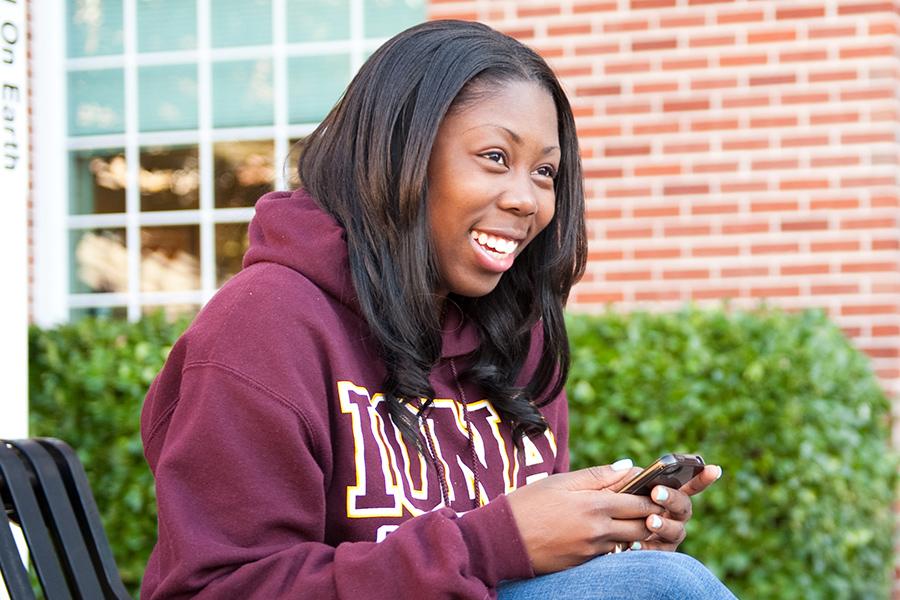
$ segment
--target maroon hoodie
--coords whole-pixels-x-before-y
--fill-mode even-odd
[[[533,572],[504,494],[526,483],[568,468],[566,402],[561,396],[542,409],[550,430],[517,448],[506,425],[477,387],[457,382],[452,370],[462,371],[478,341],[476,327],[452,310],[444,323],[442,358],[429,377],[437,396],[425,419],[433,433],[433,459],[405,443],[390,421],[381,392],[386,370],[358,306],[349,271],[344,230],[303,191],[271,193],[259,201],[250,230],[251,245],[242,270],[215,295],[172,349],[169,358],[148,392],[141,423],[145,454],[156,479],[160,535],[144,576],[141,598],[349,598],[493,598],[499,581],[532,577]],[[520,383],[528,381],[538,360],[540,342],[534,341]],[[478,465],[474,464],[460,392],[466,397]],[[474,508],[474,472],[478,474],[484,506]],[[438,473],[442,472],[450,505],[445,507]]]

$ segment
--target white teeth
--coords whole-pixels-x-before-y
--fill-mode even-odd
[[[509,254],[513,252],[517,249],[519,242],[509,239],[502,238],[473,230],[470,234],[473,240],[477,241],[480,245],[485,246],[492,251],[499,254]]]

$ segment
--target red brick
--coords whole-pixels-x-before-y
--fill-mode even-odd
[[[896,35],[898,32],[898,28],[896,23],[888,21],[889,22],[873,22],[869,23],[869,36],[884,35]]]
[[[872,328],[872,335],[875,337],[900,336],[900,326],[894,325],[874,325]]]
[[[656,8],[676,7],[677,0],[631,0],[630,7],[633,10]]]
[[[545,16],[558,15],[561,11],[561,7],[559,3],[545,3],[537,6],[519,6],[517,9],[517,15],[520,17],[526,17]]]
[[[598,1],[582,3],[577,3],[573,5],[572,9],[575,14],[616,11],[618,8],[618,4],[617,0],[609,0],[607,1]]]
[[[732,76],[723,78],[695,80],[691,82],[691,90],[723,89],[728,88],[735,88],[738,84],[738,79]]]
[[[719,65],[724,67],[737,66],[742,66],[766,64],[768,59],[766,53],[755,53],[753,54],[744,54],[721,56],[719,59]]]
[[[897,358],[900,354],[900,348],[890,347],[861,347],[862,351],[866,353],[871,358]]]
[[[722,234],[730,235],[756,233],[764,233],[769,231],[769,224],[757,222],[755,223],[746,223],[740,223],[723,225],[722,230]]]
[[[758,200],[751,203],[751,212],[773,212],[794,211],[798,210],[798,203],[794,200]]]
[[[571,24],[552,25],[548,27],[548,35],[551,37],[587,34],[591,34],[592,28],[591,23],[569,23]]]
[[[664,248],[648,248],[635,250],[633,254],[635,259],[640,260],[675,258],[681,257],[681,250],[676,247],[668,247]]]
[[[678,163],[668,163],[666,164],[653,164],[636,166],[634,170],[634,175],[639,177],[648,176],[655,176],[678,175],[683,171]]]
[[[827,59],[828,53],[826,49],[817,49],[815,50],[786,50],[779,53],[779,61],[787,63],[800,62],[810,62],[823,61]]]
[[[633,40],[631,48],[633,52],[651,51],[658,50],[670,50],[678,47],[678,39],[673,37],[674,38],[645,40]]]
[[[863,262],[843,263],[840,268],[841,273],[862,273],[885,272],[890,272],[898,270],[898,265],[897,261],[889,261],[887,262]]]
[[[577,129],[577,134],[582,137],[617,137],[622,135],[622,128],[620,124],[616,124],[602,124],[579,127]]]
[[[855,294],[859,293],[859,286],[856,284],[851,284],[843,283],[841,284],[820,284],[812,285],[810,288],[811,293],[815,295],[830,295],[851,294]]]
[[[889,194],[887,195],[880,195],[872,196],[870,200],[870,204],[873,208],[877,207],[892,208],[897,208],[899,198],[895,195]]]
[[[620,187],[611,187],[607,189],[605,195],[609,198],[622,198],[647,197],[651,196],[651,188],[647,187],[642,187],[622,186]]]
[[[680,211],[679,206],[660,206],[636,208],[632,211],[635,218],[648,218],[671,217],[679,216]]]
[[[691,131],[697,132],[738,129],[739,125],[739,120],[735,117],[733,118],[707,119],[698,119],[691,121],[690,126]]]
[[[895,134],[891,132],[889,133],[849,133],[841,135],[841,142],[845,144],[861,144],[880,143],[887,142],[891,143],[895,142]]]
[[[675,92],[679,90],[679,83],[676,81],[664,81],[660,82],[634,83],[632,91],[635,94],[654,93]]]
[[[860,164],[860,158],[857,156],[833,156],[831,157],[820,157],[811,159],[810,166],[814,168],[824,168],[846,166],[854,166]]]
[[[829,224],[827,220],[809,220],[793,221],[781,222],[781,230],[785,232],[808,231],[825,230],[829,229]]]
[[[734,3],[735,0],[688,0],[688,5],[692,6],[699,5],[719,4],[726,3]]]
[[[860,218],[849,218],[840,220],[840,229],[866,229],[889,228],[893,229],[897,227],[897,219],[893,217],[864,217]]]
[[[758,277],[769,276],[769,270],[767,267],[757,266],[751,267],[735,267],[723,268],[720,275],[725,278],[735,278]]]
[[[619,179],[623,176],[623,172],[622,168],[612,167],[605,168],[584,168],[584,176],[587,178],[593,178],[604,179],[608,178]]]
[[[605,23],[603,27],[604,32],[610,33],[615,32],[630,32],[646,30],[649,28],[649,21],[646,19],[634,19],[630,20],[610,22]]]
[[[785,191],[805,190],[827,188],[829,187],[829,183],[827,179],[793,179],[789,180],[780,181],[779,189]]]
[[[844,69],[837,71],[824,71],[816,73],[811,73],[807,76],[810,83],[832,82],[841,81],[854,80],[858,78],[858,74],[856,70],[850,69]]]
[[[661,65],[663,71],[683,70],[692,69],[706,69],[710,63],[706,57],[690,57],[687,58],[664,59]]]
[[[691,256],[696,257],[732,256],[738,256],[740,253],[740,247],[731,245],[733,246],[718,246],[696,247],[692,249]]]
[[[636,61],[630,60],[625,62],[608,63],[605,67],[605,74],[624,74],[650,71],[650,61]]]
[[[635,293],[635,299],[638,301],[654,302],[678,300],[682,298],[678,290],[670,289],[664,289],[662,290],[643,290]]]
[[[839,37],[853,37],[857,35],[857,30],[855,26],[841,24],[843,25],[832,25],[817,27],[811,27],[806,35],[810,39],[817,39]]]
[[[663,192],[665,196],[678,195],[690,195],[709,194],[709,188],[708,184],[702,183],[685,183],[683,184],[671,184],[664,186]]]
[[[710,148],[709,142],[672,142],[664,144],[663,151],[666,154],[681,154],[703,152],[709,152]]]
[[[780,74],[778,75],[763,75],[751,77],[748,83],[752,86],[764,86],[790,84],[796,83],[796,74]]]
[[[768,115],[752,118],[750,120],[750,127],[755,128],[784,128],[796,126],[798,121],[797,117],[794,115],[784,115],[780,116],[776,115]]]
[[[626,102],[620,103],[609,103],[606,107],[606,114],[611,115],[636,114],[645,114],[651,112],[651,106],[649,102]]]
[[[617,84],[608,84],[606,85],[601,85],[581,86],[576,88],[576,96],[602,96],[617,95],[621,94],[621,85]]]
[[[666,280],[701,279],[705,279],[709,278],[709,269],[673,269],[671,270],[664,270],[662,274],[662,279]]]
[[[503,33],[519,40],[529,39],[534,37],[535,31],[533,27],[517,26],[519,27],[498,27],[498,30]]]
[[[763,159],[753,160],[750,167],[754,170],[767,170],[790,169],[796,169],[799,164],[799,160],[795,158],[781,158],[777,159]]]
[[[741,207],[736,203],[717,203],[713,204],[691,204],[691,215],[730,214],[738,213]]]
[[[852,15],[875,12],[886,12],[893,13],[894,7],[892,2],[872,2],[860,4],[851,2],[847,2],[838,7],[838,15]]]
[[[897,307],[891,304],[883,305],[843,305],[840,310],[840,314],[845,316],[864,315],[893,314],[897,312]]]
[[[604,152],[604,156],[611,157],[636,156],[645,155],[649,155],[651,151],[651,146],[646,144],[644,145],[637,145],[617,146],[607,147]]]
[[[854,209],[859,207],[859,201],[855,198],[837,198],[815,199],[811,200],[810,204],[811,210],[829,210]]]
[[[706,24],[706,18],[704,14],[664,15],[660,17],[659,25],[662,28],[693,27],[702,26]]]
[[[770,43],[788,41],[792,41],[796,39],[796,31],[793,29],[786,29],[784,30],[774,30],[750,32],[747,37],[748,43],[752,44],[763,43]]]
[[[720,185],[722,193],[758,192],[765,191],[769,189],[768,181],[763,180],[757,181],[741,181],[733,182],[723,181]]]
[[[811,5],[803,7],[783,7],[776,9],[776,19],[782,20],[793,19],[807,19],[825,16],[825,8],[822,6]]]
[[[711,227],[708,225],[696,224],[667,224],[664,228],[664,235],[669,237],[690,236],[702,236],[709,235],[711,231]]]
[[[880,239],[872,241],[872,251],[896,250],[900,249],[900,240],[893,238],[887,239]]]
[[[675,112],[701,110],[709,110],[710,106],[710,101],[706,98],[693,98],[689,99],[671,99],[663,101],[663,112]]]
[[[573,77],[579,77],[588,76],[593,73],[593,67],[590,65],[570,65],[568,66],[555,66],[554,70],[557,76],[562,79]]]
[[[604,278],[608,281],[642,281],[651,279],[652,273],[648,270],[640,270],[636,271],[607,272]]]
[[[812,242],[810,246],[811,252],[852,252],[860,250],[860,243],[856,240],[840,240],[837,241]]]
[[[764,149],[769,147],[769,140],[766,138],[738,138],[740,139],[727,140],[723,141],[723,149],[727,151],[740,150],[745,150]]]
[[[605,304],[624,301],[624,295],[620,292],[605,292],[601,293],[595,292],[589,293],[579,292],[575,294],[575,301],[581,304]]]
[[[811,115],[810,122],[812,125],[816,125],[857,122],[859,119],[859,114],[855,111],[844,111],[846,112],[832,113],[821,113]]]
[[[781,102],[784,104],[804,104],[828,102],[830,98],[829,92],[786,92],[781,95]]]
[[[799,246],[797,243],[781,242],[772,242],[770,243],[760,243],[751,245],[750,249],[752,254],[782,254],[795,253],[799,252]]]
[[[826,263],[817,263],[813,264],[785,265],[780,268],[780,273],[787,276],[796,275],[826,274],[830,272],[830,265]]]
[[[798,286],[775,286],[753,287],[750,291],[750,296],[756,298],[775,297],[796,296],[800,296],[800,290]]]
[[[892,45],[877,45],[875,46],[869,46],[854,48],[845,48],[840,50],[840,59],[846,59],[864,58],[875,57],[889,57],[894,56],[895,51]]]
[[[886,186],[892,186],[897,184],[897,177],[892,175],[891,176],[875,177],[845,177],[841,178],[840,183],[841,187],[863,187]]]
[[[693,300],[707,300],[726,299],[738,297],[741,291],[737,288],[712,288],[710,289],[694,289],[690,291],[690,298]]]
[[[681,128],[680,123],[676,120],[666,120],[668,121],[639,122],[634,124],[632,132],[636,135],[658,134],[669,133],[675,133],[679,132]]]
[[[735,35],[731,34],[719,34],[715,35],[703,35],[692,37],[689,41],[689,48],[702,48],[716,46],[726,46],[735,45],[736,41]]]
[[[786,136],[781,140],[780,145],[783,148],[809,147],[812,146],[825,146],[829,144],[829,139],[827,134],[816,134],[812,135],[792,136]]]
[[[746,10],[748,11],[725,12],[719,13],[717,16],[717,24],[723,24],[746,23],[751,22],[762,21],[764,17],[764,14],[762,10]]]
[[[708,173],[717,173],[734,172],[738,170],[738,162],[728,161],[730,162],[720,162],[700,163],[693,165],[691,172],[699,174]]]
[[[591,261],[620,261],[624,258],[624,254],[622,251],[611,250],[607,251],[589,251],[588,258]]]
[[[732,97],[723,98],[723,108],[743,108],[768,106],[771,102],[771,97],[767,94],[761,95],[752,95],[754,96],[743,95]]]
[[[605,42],[603,43],[595,43],[575,44],[575,56],[596,55],[619,53],[620,49],[619,42]]]

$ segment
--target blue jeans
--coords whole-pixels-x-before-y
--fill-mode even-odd
[[[595,558],[577,567],[527,580],[503,582],[498,587],[498,600],[684,600],[735,600],[735,596],[703,565],[688,555],[680,553],[645,550],[603,555]]]

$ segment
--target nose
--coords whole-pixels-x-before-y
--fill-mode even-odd
[[[536,213],[539,205],[538,202],[537,191],[529,173],[518,176],[510,177],[509,184],[500,196],[498,204],[501,209],[514,212],[521,216],[530,216]]]

